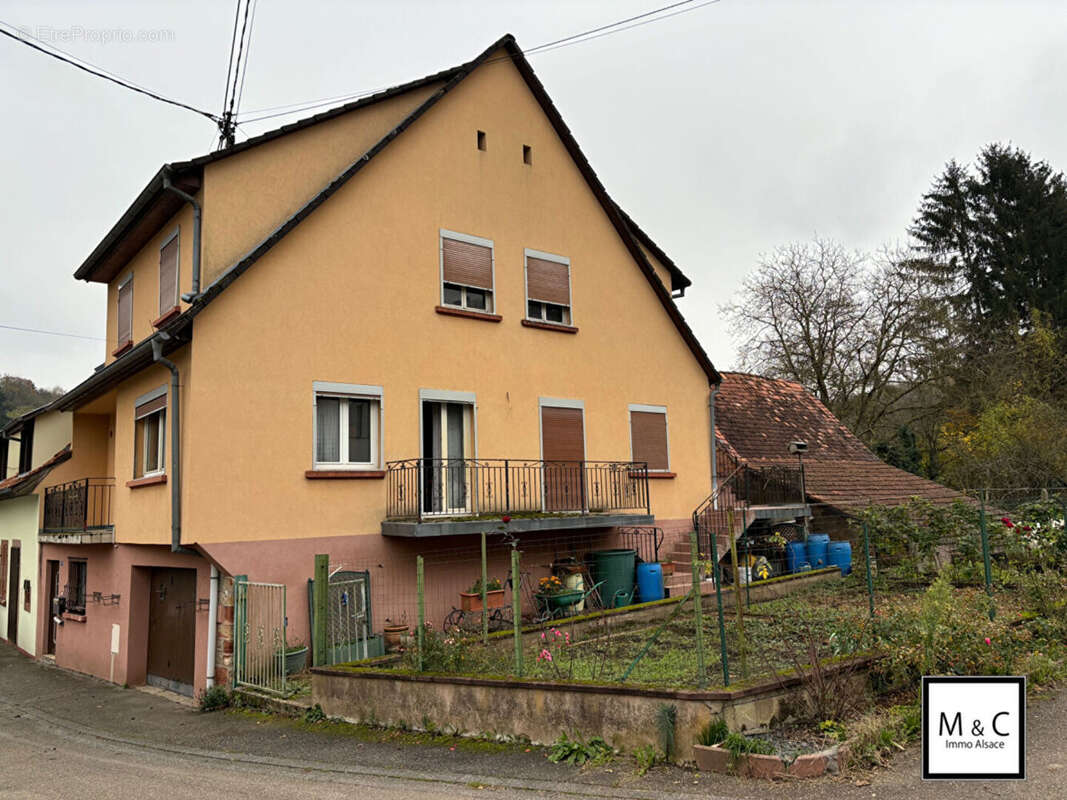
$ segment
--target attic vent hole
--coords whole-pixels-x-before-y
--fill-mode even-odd
[[[486,132],[479,130],[477,133],[477,146],[479,150],[484,151],[487,149],[486,138]]]
[[[523,160],[524,164],[528,165],[532,165],[532,147],[528,145],[523,145]]]

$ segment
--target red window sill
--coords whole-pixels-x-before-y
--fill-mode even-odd
[[[646,477],[649,479],[673,479],[676,477],[676,473],[672,472],[652,471],[644,472],[639,471],[635,472],[631,472],[629,476],[635,478]]]
[[[151,323],[153,327],[158,329],[176,317],[181,311],[180,305],[177,305],[165,312],[158,318]]]
[[[371,470],[307,470],[304,476],[308,479],[384,479],[386,474],[385,471]]]
[[[151,476],[127,481],[126,486],[130,488],[136,488],[155,485],[164,484],[167,482],[167,476],[164,474]]]
[[[550,323],[535,320],[523,319],[520,323],[526,327],[536,328],[544,330],[548,330],[563,333],[574,334],[578,333],[579,328],[562,324]]]
[[[499,315],[442,306],[439,305],[435,307],[436,313],[441,314],[480,320],[490,322],[499,323],[503,318]]]
[[[62,620],[80,623],[86,623],[86,614],[78,614],[66,612],[62,616]]]
[[[121,355],[133,347],[133,340],[128,340],[111,352],[113,357],[117,357]]]

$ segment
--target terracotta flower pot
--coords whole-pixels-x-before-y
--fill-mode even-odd
[[[468,593],[460,592],[461,608],[464,612],[482,611],[481,593]],[[488,590],[486,593],[486,600],[487,608],[491,609],[502,608],[504,605],[504,589],[497,590]]]
[[[409,625],[387,625],[383,628],[385,645],[387,652],[396,652],[402,645],[404,640],[409,634]]]
[[[661,566],[662,574],[665,578],[671,576],[675,573],[675,565],[673,561],[663,561],[659,562]]]

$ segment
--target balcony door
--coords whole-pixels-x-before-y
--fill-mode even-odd
[[[471,513],[470,488],[473,467],[470,460],[473,456],[473,405],[468,403],[428,400],[422,402],[423,468],[423,513],[434,513],[451,515]]]
[[[546,511],[585,511],[585,473],[584,469],[585,451],[583,409],[579,407],[549,405],[542,402],[541,414],[542,458],[544,462],[544,503]]]

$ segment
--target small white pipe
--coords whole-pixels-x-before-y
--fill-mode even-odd
[[[218,601],[219,572],[216,566],[212,563],[211,570],[209,597],[209,610],[207,656],[207,665],[206,688],[211,689],[215,683]]]

